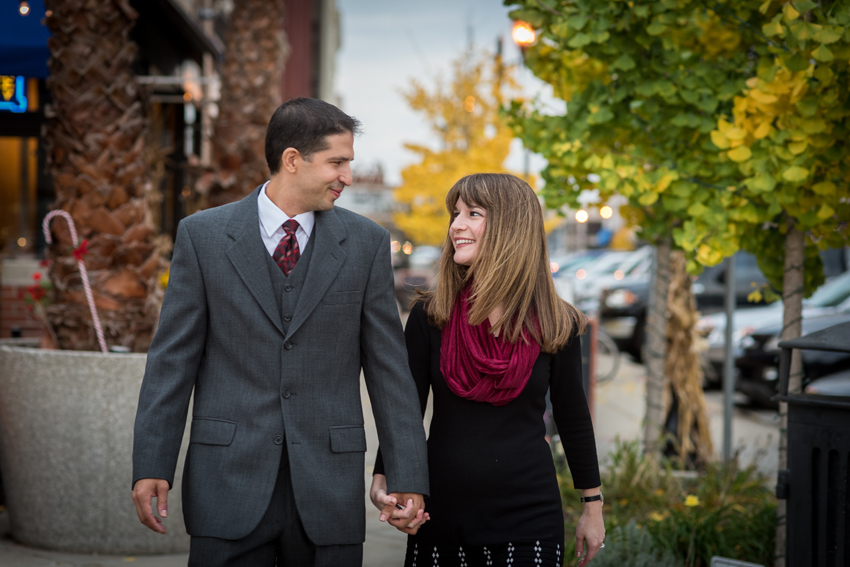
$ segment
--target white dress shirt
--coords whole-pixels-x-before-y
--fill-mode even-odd
[[[294,217],[290,217],[276,205],[270,199],[266,194],[267,181],[261,189],[258,199],[258,206],[260,233],[269,254],[273,256],[274,251],[285,233],[282,225],[291,218],[300,224],[295,234],[301,254],[306,249],[315,221],[315,213],[311,211],[299,214]]]

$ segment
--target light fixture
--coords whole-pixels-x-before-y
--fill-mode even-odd
[[[21,0],[21,3],[19,7],[18,5],[18,12],[20,12],[22,16],[25,16],[30,13],[30,6],[29,2],[26,1],[28,0]]]
[[[575,215],[576,221],[580,223],[586,223],[589,217],[588,212],[582,209],[583,210],[578,210]]]
[[[600,210],[600,215],[603,219],[607,219],[612,217],[613,213],[613,209],[609,206],[605,205],[607,206],[603,206]]]
[[[530,23],[519,20],[514,23],[512,31],[512,37],[515,43],[523,50],[534,43],[536,38],[536,34]]]

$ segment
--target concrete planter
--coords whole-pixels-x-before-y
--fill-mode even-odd
[[[146,355],[45,350],[0,346],[0,463],[13,536],[19,543],[38,548],[74,552],[130,555],[187,552],[190,541],[183,524],[180,487],[186,444],[184,440],[173,490],[169,494],[169,516],[166,522],[168,533],[164,536],[151,532],[140,523],[131,499],[133,426]]]

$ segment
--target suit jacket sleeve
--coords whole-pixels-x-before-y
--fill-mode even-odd
[[[158,329],[148,354],[145,374],[141,389],[134,430],[133,465],[133,483],[142,478],[161,478],[172,484],[186,421],[188,407],[205,343],[207,320],[207,302],[201,270],[185,220],[179,224],[167,289],[164,297]]]
[[[431,369],[431,332],[427,315],[422,303],[417,303],[411,309],[404,332],[411,373],[415,382],[420,404],[420,413],[424,419],[431,385],[430,377]],[[385,474],[381,450],[380,446],[377,452],[373,474]]]
[[[390,252],[389,233],[385,232],[374,257],[365,294],[361,318],[361,361],[379,436],[384,469],[387,479],[388,492],[407,492],[428,494],[427,449],[417,389],[409,369],[402,330],[394,297]]]

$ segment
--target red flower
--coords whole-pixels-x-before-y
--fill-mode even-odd
[[[35,272],[32,277],[35,282],[39,282],[41,280],[42,276],[42,274],[38,272]]]
[[[39,263],[40,266],[43,267],[49,267],[50,263],[50,260],[48,259],[42,259]]]
[[[87,239],[83,239],[79,245],[72,253],[75,258],[79,261],[81,261],[84,255],[88,254],[88,243]]]

